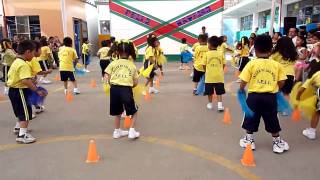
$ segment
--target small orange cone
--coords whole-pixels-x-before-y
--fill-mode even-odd
[[[157,78],[155,84],[156,87],[159,88],[160,88],[160,80],[161,79]]]
[[[238,77],[240,74],[241,73],[237,70],[235,70],[234,75],[234,77],[238,78]]]
[[[130,116],[126,116],[124,120],[124,127],[125,129],[129,129],[131,127],[132,121],[131,117]]]
[[[224,116],[223,123],[228,125],[231,124],[232,120],[231,122],[231,116],[229,108],[226,108],[224,114]]]
[[[96,144],[95,140],[91,139],[93,140],[90,140],[89,145],[87,157],[86,163],[96,163],[98,162],[100,158],[98,154],[97,153]]]
[[[97,86],[96,80],[94,79],[92,79],[90,85],[91,88],[96,88]]]
[[[74,97],[73,98],[73,94],[71,92],[67,92],[66,99],[67,102],[72,102]]]
[[[293,122],[297,122],[301,120],[301,114],[299,109],[297,108],[296,107],[292,113],[292,117],[291,117]]]
[[[60,76],[57,74],[54,78],[55,81],[59,81],[60,80]]]
[[[0,95],[0,101],[4,101],[5,100],[5,96],[1,94]]]
[[[228,67],[226,65],[224,68],[224,73],[227,73],[228,71]]]
[[[255,167],[256,165],[254,159],[253,150],[252,152],[251,144],[248,144],[244,152],[243,156],[241,160],[242,165],[246,166]]]
[[[144,99],[147,101],[151,100],[151,96],[148,90],[147,89],[144,97]]]

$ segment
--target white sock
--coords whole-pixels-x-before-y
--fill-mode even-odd
[[[114,131],[119,131],[121,129],[114,129]]]
[[[134,131],[135,129],[134,128],[130,128],[129,131]]]
[[[20,128],[19,135],[20,136],[22,136],[26,134],[27,132],[27,128]]]
[[[20,123],[18,122],[16,122],[15,128],[20,128]]]
[[[223,106],[222,102],[218,102],[218,107],[222,107]]]
[[[78,88],[74,88],[74,91],[78,91]]]
[[[275,141],[280,140],[280,136],[276,137],[273,137],[273,141]]]
[[[246,135],[247,139],[251,140],[255,139],[254,138],[253,134],[248,134]]]

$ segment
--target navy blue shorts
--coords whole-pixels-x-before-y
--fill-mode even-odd
[[[277,101],[276,94],[270,93],[248,93],[247,103],[250,109],[254,112],[254,116],[252,118],[245,116],[241,127],[249,132],[257,132],[259,127],[261,117],[263,118],[265,125],[265,130],[270,133],[277,133],[281,131],[279,120],[277,114],[278,113],[277,106]]]
[[[124,111],[125,110],[126,111],[126,115],[131,116],[129,115],[134,115],[138,110],[138,108],[136,104],[135,103],[132,90],[132,87],[125,86],[111,85],[110,92],[110,115],[112,116],[116,116],[121,115]]]
[[[32,119],[32,107],[28,102],[29,97],[31,94],[31,90],[27,88],[9,88],[9,98],[11,102],[13,110],[15,115],[19,120],[20,121],[28,121]]]

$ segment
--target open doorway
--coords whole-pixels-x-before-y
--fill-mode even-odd
[[[73,18],[74,34],[74,44],[78,57],[81,57],[81,49],[83,38],[88,38],[87,23],[87,22],[77,18]]]

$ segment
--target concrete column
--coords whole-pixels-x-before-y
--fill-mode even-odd
[[[61,0],[60,3],[61,1],[61,14],[62,20],[63,34],[65,38],[67,35],[67,15],[66,8],[66,4],[65,0]]]
[[[258,20],[259,22],[259,13],[257,12],[253,12],[253,17],[252,28],[251,28],[253,33],[254,30],[255,32],[255,29],[259,26],[258,22],[259,24]]]

